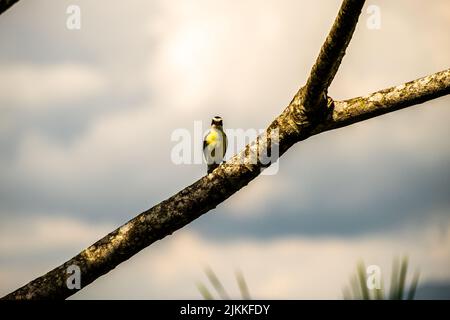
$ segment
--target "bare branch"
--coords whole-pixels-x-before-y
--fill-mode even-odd
[[[171,234],[217,206],[257,177],[263,169],[269,165],[254,161],[254,155],[260,154],[261,150],[272,150],[272,132],[277,131],[279,140],[275,143],[279,150],[278,157],[283,154],[295,143],[318,133],[347,125],[435,98],[450,93],[450,76],[448,70],[393,88],[380,91],[366,97],[337,102],[328,97],[327,108],[319,122],[313,122],[304,115],[305,103],[311,108],[321,99],[335,75],[352,35],[364,2],[360,0],[344,0],[338,16],[314,66],[306,87],[300,90],[286,109],[270,125],[265,132],[226,163],[221,165],[211,173],[169,198],[137,216],[83,251],[65,263],[4,297],[4,299],[64,299],[75,293],[66,286],[68,266],[75,265],[80,268],[83,288],[151,244]],[[272,161],[278,160],[273,157]]]
[[[340,8],[339,12],[329,33],[321,49],[318,57],[311,71],[304,90],[305,94],[304,101],[304,109],[309,114],[315,112],[321,103],[326,107],[326,102],[327,90],[335,76],[340,65],[343,57],[352,37],[358,21],[359,16],[366,0],[344,0]]]
[[[450,94],[450,69],[442,71],[395,87],[392,87],[376,92],[364,97],[359,97],[343,101],[335,101],[334,106],[333,119],[319,126],[317,130],[321,131],[328,130],[323,127],[336,128],[346,126],[353,123],[361,121],[404,108],[422,103],[445,95]]]
[[[264,134],[228,162],[219,166],[214,172],[202,178],[173,196],[139,215],[60,266],[4,297],[4,299],[46,299],[53,298],[62,299],[76,293],[66,287],[67,269],[70,265],[77,265],[82,270],[82,287],[86,286],[102,275],[108,272],[147,246],[181,228],[218,205],[258,176],[264,167],[261,163],[253,164],[248,160],[251,154],[257,152],[258,147],[268,148],[267,136],[274,129],[280,130],[280,156],[297,141],[302,140],[321,132],[341,127],[386,113],[430,100],[450,93],[450,69],[399,86],[379,91],[365,97],[335,102],[331,117],[311,130],[300,130],[292,124],[290,106],[272,123]],[[240,162],[245,158],[245,163]]]
[[[8,9],[13,5],[19,1],[20,0],[0,0],[0,14],[1,14]]]

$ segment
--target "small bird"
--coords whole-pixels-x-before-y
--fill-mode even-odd
[[[206,135],[203,142],[203,151],[205,159],[207,163],[207,174],[211,173],[222,162],[226,152],[227,146],[227,137],[223,129],[223,121],[220,116],[216,116],[212,118],[211,127],[209,131]]]

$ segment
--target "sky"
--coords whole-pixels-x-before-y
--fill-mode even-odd
[[[340,6],[339,0],[301,1],[152,0],[20,1],[0,17],[0,295],[6,294],[59,265],[114,229],[202,177],[206,170],[205,164],[175,164],[170,157],[176,143],[170,138],[175,130],[185,129],[193,133],[196,121],[206,131],[213,116],[222,115],[226,129],[263,129],[280,113],[305,81]],[[240,297],[233,272],[242,270],[253,298],[300,299],[340,299],[359,258],[369,265],[378,265],[387,280],[394,256],[409,255],[411,271],[420,269],[420,288],[444,287],[439,296],[450,299],[450,158],[449,96],[310,138],[292,147],[280,160],[277,174],[260,176],[214,210],[180,230],[150,246],[76,294],[71,299],[202,299],[195,285],[199,282],[209,285],[203,269],[210,265],[233,297]],[[347,99],[392,86],[449,68],[450,2],[435,0],[426,4],[420,0],[372,1],[366,3],[353,38],[328,94],[335,99]],[[80,29],[67,29],[68,6],[80,7]],[[380,29],[370,29],[370,4],[380,9]],[[192,142],[193,152],[201,152],[202,139]],[[228,150],[227,157],[238,151]]]

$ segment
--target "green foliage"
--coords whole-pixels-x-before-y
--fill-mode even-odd
[[[208,266],[204,271],[210,283],[217,293],[220,298],[224,300],[230,299],[230,297],[219,279],[212,269]],[[251,298],[246,281],[241,271],[237,270],[235,273],[236,281],[238,285],[241,295],[242,299],[246,300],[250,300]],[[199,282],[197,284],[197,288],[205,300],[213,300],[214,297],[210,290],[203,283]]]
[[[364,300],[401,300],[406,299],[410,300],[414,299],[415,294],[419,279],[419,272],[416,271],[409,286],[409,290],[406,291],[406,279],[408,267],[408,259],[405,255],[400,262],[398,258],[395,258],[392,265],[389,293],[385,294],[384,286],[382,276],[380,280],[380,288],[369,289],[367,285],[367,276],[365,264],[362,260],[357,264],[355,273],[351,276],[349,285],[343,288],[343,295],[344,299]],[[227,300],[231,298],[226,291],[222,283],[213,270],[208,266],[204,271],[211,285],[217,293],[220,299]],[[241,271],[237,270],[235,274],[236,281],[240,291],[242,299],[250,300],[251,298],[247,284]],[[197,282],[197,289],[205,300],[213,300],[214,296],[210,290],[201,282]]]
[[[390,286],[389,294],[385,295],[383,284],[383,279],[381,279],[381,287],[369,290],[367,283],[367,279],[366,268],[363,261],[360,261],[357,265],[355,274],[350,277],[350,285],[343,288],[343,295],[344,299],[365,300],[382,300],[386,299],[393,300],[401,300],[406,299],[410,300],[414,299],[415,294],[419,279],[419,272],[416,271],[414,275],[408,291],[406,293],[406,278],[408,266],[408,259],[405,255],[400,263],[398,258],[394,259],[392,267]]]

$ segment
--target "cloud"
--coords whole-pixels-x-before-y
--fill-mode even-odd
[[[118,212],[124,215],[136,205],[135,200],[144,201],[149,193],[149,187],[155,191],[154,197],[162,196],[158,190],[166,190],[153,183],[158,175],[154,168],[155,164],[170,160],[170,143],[166,140],[166,152],[154,152],[159,150],[159,134],[164,128],[164,123],[159,121],[160,117],[166,117],[163,110],[157,112],[144,106],[121,110],[101,118],[80,137],[69,144],[60,144],[36,131],[28,133],[21,142],[14,161],[3,159],[4,168],[9,167],[12,171],[2,170],[4,192],[0,196],[13,205],[19,197],[26,200],[23,204],[37,203],[31,200],[35,193],[34,186],[27,192],[18,194],[14,190],[16,185],[31,186],[34,181],[41,181],[40,195],[36,201],[48,211],[55,212],[61,211],[92,212],[97,219],[105,211],[87,209],[87,203],[109,208],[110,216],[105,218],[117,217]],[[134,200],[128,199],[124,210],[119,209],[123,207],[110,199],[126,199],[130,194]],[[164,179],[165,173],[160,171],[160,177]],[[138,208],[143,204],[137,202]],[[125,184],[129,189],[124,190]]]
[[[40,215],[27,218],[12,219],[8,221],[3,221],[0,227],[0,250],[3,258],[10,256],[16,257],[19,255],[23,256],[51,251],[56,251],[69,248],[80,248],[84,246],[89,245],[112,230],[112,225],[92,225],[70,216],[49,217]]]
[[[91,67],[74,63],[65,63],[67,64],[35,65],[31,64],[5,65],[1,66],[2,71],[0,75],[0,85],[3,89],[0,93],[0,107],[5,108],[25,108],[29,110],[34,111],[50,108],[60,108],[69,102],[71,103],[100,94],[106,89],[107,81],[101,74]]]
[[[29,220],[33,242],[44,233],[74,225],[81,219],[78,233],[84,238],[94,237],[98,223],[106,226],[121,223],[188,185],[204,174],[204,165],[175,165],[170,161],[171,133],[178,128],[192,129],[195,119],[207,125],[212,115],[221,114],[228,128],[263,128],[280,112],[306,78],[339,7],[340,1],[287,1],[282,4],[252,0],[236,4],[225,1],[133,1],[131,5],[116,1],[81,1],[82,29],[75,33],[65,30],[65,8],[71,1],[20,2],[1,22],[0,37],[6,39],[0,53],[1,75],[0,116],[0,217],[2,225],[12,217]],[[295,248],[310,248],[330,255],[333,264],[339,254],[327,250],[340,245],[362,253],[364,249],[354,247],[358,241],[368,249],[389,247],[384,240],[402,228],[414,228],[428,222],[434,226],[446,225],[449,210],[448,173],[450,150],[446,138],[450,133],[447,123],[449,98],[445,97],[420,107],[411,108],[311,138],[292,148],[281,158],[279,175],[260,177],[209,214],[194,222],[180,238],[187,246],[156,244],[154,255],[182,265],[186,262],[173,259],[190,245],[194,256],[216,267],[225,263],[220,275],[227,275],[232,286],[232,269],[220,257],[203,256],[202,252],[216,251],[235,261],[247,255],[258,262],[295,256]],[[378,32],[366,29],[364,13],[329,94],[337,99],[348,98],[404,82],[447,67],[449,46],[446,36],[449,10],[446,1],[439,1],[425,13],[421,0],[382,3],[382,28]],[[131,269],[124,268],[98,280],[92,295],[152,297],[197,296],[192,278],[201,277],[200,264],[188,264],[189,277],[181,280],[176,269],[154,266],[143,252],[134,258]],[[328,256],[309,253],[301,260],[291,261],[295,268],[272,265],[274,272],[266,271],[251,281],[260,296],[267,296],[271,290],[280,296],[296,296],[297,288],[307,287],[312,296],[338,296],[342,278],[326,289],[323,269],[319,276],[291,283],[291,273],[308,258],[305,274]],[[36,259],[13,270],[2,260],[1,284],[11,274],[31,266],[35,272],[19,278],[29,280],[75,252],[64,248],[76,239],[63,238],[62,255],[48,253],[45,263]],[[419,231],[405,248],[422,247],[425,236]],[[21,245],[34,248],[33,244],[7,233]],[[124,291],[118,291],[116,273],[121,275]],[[353,266],[353,261],[340,271],[343,278]],[[448,260],[429,260],[437,266],[448,265]],[[161,282],[148,275],[150,269],[161,275]],[[441,247],[437,241],[427,247],[432,253]],[[436,278],[447,274],[429,267]],[[143,278],[149,286],[137,291]],[[50,242],[43,241],[50,251],[55,250]],[[244,268],[256,272],[256,263]],[[35,15],[38,5],[45,14]],[[48,218],[36,223],[42,213]],[[343,249],[343,256],[354,256]],[[198,149],[201,140],[192,142]],[[374,243],[364,241],[369,235]],[[266,244],[270,250],[263,254]]]
[[[251,239],[234,241],[224,243],[211,241],[186,230],[180,231],[140,254],[130,262],[119,267],[109,275],[78,294],[73,298],[136,298],[140,299],[163,298],[201,298],[195,287],[195,282],[200,281],[211,287],[201,270],[209,264],[215,271],[233,297],[240,297],[233,274],[236,267],[243,271],[249,286],[252,297],[263,299],[309,299],[320,298],[341,299],[341,288],[348,283],[349,276],[354,272],[356,262],[362,257],[367,265],[375,264],[380,266],[388,287],[391,264],[394,256],[405,253],[410,255],[411,267],[410,272],[417,268],[421,269],[422,281],[449,281],[450,275],[447,267],[450,261],[450,236],[448,224],[444,231],[428,225],[419,231],[402,230],[393,233],[364,236],[351,240],[343,238],[329,237],[314,239],[303,237],[282,237],[277,239],[256,241]]]
[[[175,109],[182,114],[198,119],[218,113],[222,115],[228,124],[237,127],[247,128],[252,127],[261,128],[276,115],[289,100],[305,77],[309,64],[316,52],[307,42],[312,39],[305,30],[325,29],[327,27],[323,20],[304,16],[302,22],[306,28],[293,28],[295,12],[303,10],[319,10],[315,3],[307,2],[290,1],[284,6],[277,6],[272,3],[262,3],[258,1],[248,1],[244,3],[236,3],[200,1],[194,3],[187,1],[162,1],[157,3],[158,13],[149,19],[149,30],[155,44],[150,56],[148,67],[149,84],[153,92],[153,102],[157,105]],[[320,8],[322,16],[334,15],[332,5]],[[299,41],[291,41],[294,37]]]
[[[291,181],[283,181],[272,176],[267,176],[261,175],[258,179],[258,183],[251,183],[232,196],[228,203],[223,205],[224,207],[220,213],[226,220],[233,221],[240,220],[248,218],[249,220],[262,219],[267,210],[268,203],[276,199],[285,198],[285,195],[289,193],[289,190],[293,185]],[[295,200],[302,202],[302,194],[300,191]]]
[[[56,109],[50,110],[48,119],[34,118],[16,132],[2,135],[11,151],[3,154],[1,177],[3,182],[0,196],[3,206],[16,212],[33,212],[33,207],[50,212],[71,211],[97,219],[123,221],[136,211],[147,208],[193,182],[204,173],[204,165],[175,165],[170,161],[171,133],[178,128],[192,129],[193,121],[201,119],[206,126],[211,115],[224,114],[226,126],[243,129],[264,127],[282,108],[305,78],[339,5],[339,0],[323,9],[320,3],[291,1],[282,6],[254,1],[240,4],[238,8],[225,2],[182,2],[176,5],[164,1],[144,5],[142,10],[123,10],[117,2],[107,13],[108,26],[122,11],[133,25],[120,24],[120,39],[124,44],[116,61],[110,55],[111,49],[116,53],[117,43],[112,36],[98,42],[97,33],[107,35],[107,28],[94,19],[85,19],[80,35],[72,34],[71,40],[82,49],[90,48],[97,56],[102,76],[115,74],[115,91],[106,90],[104,100],[89,102],[104,106],[98,113],[79,116],[83,113],[78,102],[65,107],[75,109],[73,113],[58,113]],[[446,177],[450,149],[442,137],[450,133],[445,121],[447,98],[427,103],[427,108],[406,110],[315,137],[291,149],[280,161],[280,173],[276,176],[260,178],[218,208],[230,216],[266,216],[282,207],[286,214],[296,216],[295,212],[322,212],[317,217],[350,213],[384,211],[388,215],[399,210],[384,210],[383,202],[396,203],[391,197],[398,189],[404,198],[419,199],[410,203],[420,203],[419,190],[428,204],[437,190],[441,200],[446,195],[438,176]],[[380,68],[370,63],[375,53],[365,47],[393,42],[390,32],[393,27],[388,19],[382,29],[383,36],[365,29],[363,24],[358,29],[342,69],[336,83],[349,84],[332,89],[338,94],[377,89],[371,81],[377,81],[383,86],[392,78],[387,67]],[[134,95],[119,85],[131,79],[141,79],[144,73],[147,80],[148,99],[134,103]],[[84,1],[81,5],[83,14],[97,16],[100,7]],[[82,123],[71,135],[71,139],[60,139],[75,120]],[[398,77],[408,81],[410,66],[398,69]],[[56,28],[55,39],[65,41],[66,31]],[[279,224],[260,218],[261,225],[271,224],[280,232],[284,232]],[[52,8],[55,19],[48,22],[48,30],[56,26],[58,11]],[[443,25],[442,19],[437,19],[430,28],[436,29]],[[428,191],[416,187],[422,179],[427,183]],[[14,124],[26,122],[27,116],[19,115]],[[365,48],[367,52],[353,55],[351,51]],[[305,12],[321,12],[321,19]],[[317,218],[308,220],[319,226],[323,225]],[[202,145],[200,139],[192,143],[198,148]],[[293,226],[303,225],[302,218],[298,220]],[[129,51],[135,59],[125,59]],[[420,62],[431,68],[431,61]],[[364,77],[357,70],[365,70]],[[382,7],[390,15],[389,8]],[[234,229],[222,231],[233,233]],[[412,55],[414,63],[418,58]]]
[[[330,236],[317,238],[298,236],[285,236],[270,240],[240,239],[224,242],[218,242],[201,236],[188,227],[152,245],[78,293],[72,298],[135,298],[139,299],[164,298],[201,298],[194,285],[200,281],[210,286],[202,270],[208,264],[216,272],[231,295],[237,298],[239,294],[233,274],[236,268],[241,269],[246,278],[253,298],[270,299],[304,299],[323,298],[340,299],[342,287],[348,283],[349,276],[354,272],[355,264],[361,257],[367,265],[374,264],[380,266],[386,286],[388,285],[391,265],[394,255],[409,254],[411,271],[417,268],[421,270],[421,283],[450,281],[450,273],[447,267],[450,262],[450,223],[438,225],[431,223],[423,224],[420,229],[405,228],[394,231],[360,236],[354,239]],[[27,221],[14,219],[1,227],[1,237],[0,256],[8,258],[3,260],[0,269],[0,294],[4,294],[37,276],[41,275],[70,257],[113,229],[110,225],[89,224],[80,219],[68,218],[57,219],[41,216]]]
[[[61,215],[57,217],[33,214],[20,217],[11,217],[7,220],[3,218],[0,227],[0,296],[9,292],[45,273],[70,258],[114,229],[112,224],[93,224],[70,215]]]

